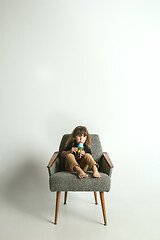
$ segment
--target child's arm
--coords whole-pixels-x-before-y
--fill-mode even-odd
[[[70,153],[77,152],[78,148],[76,147],[72,147],[71,150],[67,151],[62,151],[61,156],[63,158],[64,158]]]

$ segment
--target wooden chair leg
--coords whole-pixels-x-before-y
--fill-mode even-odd
[[[59,209],[60,198],[61,192],[59,192],[57,191],[56,203],[56,207],[55,218],[55,224],[57,224],[58,213]]]
[[[106,216],[105,204],[104,197],[104,192],[98,192],[100,193],[100,197],[101,201],[102,209],[104,220],[104,225],[107,225]]]
[[[95,202],[95,204],[98,204],[97,199],[97,194],[98,193],[94,192]]]
[[[67,192],[66,190],[65,195],[64,204],[66,204],[67,196]]]

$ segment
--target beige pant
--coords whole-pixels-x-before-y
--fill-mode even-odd
[[[72,169],[76,166],[80,166],[83,171],[87,171],[87,170],[89,166],[92,170],[93,165],[96,165],[98,169],[99,167],[99,166],[94,160],[91,154],[87,153],[82,157],[81,158],[80,160],[76,160],[75,156],[71,153],[70,153],[66,156],[65,163],[65,170],[70,172],[74,172],[76,170]]]

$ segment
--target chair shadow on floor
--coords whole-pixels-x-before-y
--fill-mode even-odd
[[[48,206],[51,206],[55,200],[51,200],[51,195],[48,191],[48,176],[46,171],[44,171],[46,162],[43,163],[44,159],[38,156],[28,153],[22,154],[29,157],[22,157],[20,162],[14,164],[16,166],[11,168],[13,169],[9,169],[7,173],[4,173],[1,177],[3,184],[1,188],[2,199],[8,204],[9,204],[18,210],[22,211],[23,213],[31,215],[45,221],[49,221],[46,215],[49,215],[49,211]],[[16,159],[16,156],[13,158]]]

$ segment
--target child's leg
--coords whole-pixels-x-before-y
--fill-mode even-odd
[[[77,166],[74,166],[75,171],[76,171],[79,178],[89,177],[88,176],[81,168],[82,167]]]
[[[91,154],[87,153],[82,157],[82,158],[80,162],[80,165],[84,171],[87,171],[88,167],[89,166],[93,171],[93,176],[95,177],[99,177],[97,178],[101,177],[101,176],[98,171],[99,166],[94,160]]]
[[[98,169],[99,167],[100,166],[96,163],[91,154],[87,153],[81,158],[81,159],[79,163],[81,167],[82,168],[87,170],[88,168],[88,166],[92,169],[93,166],[96,165]]]
[[[72,169],[75,167],[73,166],[79,166],[80,168],[80,166],[77,162],[74,155],[71,153],[70,153],[66,156],[65,163],[65,170],[70,172],[74,172],[76,170]]]
[[[96,165],[93,165],[92,169],[93,171],[93,177],[100,178],[101,176],[99,173]]]
[[[79,178],[87,177],[89,176],[85,173],[84,172],[81,168],[79,164],[77,162],[74,155],[70,153],[70,154],[67,155],[65,161],[65,170],[71,172],[72,172],[76,171]]]

